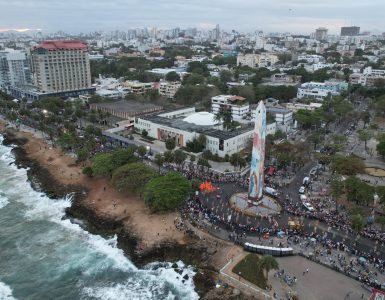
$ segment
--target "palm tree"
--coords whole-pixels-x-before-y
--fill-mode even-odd
[[[157,153],[154,158],[154,161],[155,163],[158,167],[159,168],[158,171],[160,173],[161,166],[162,166],[165,160],[164,156],[162,154],[158,153]]]
[[[331,194],[335,201],[335,206],[337,212],[338,209],[338,201],[342,194],[344,186],[342,176],[337,173],[332,175],[330,184],[331,190]]]
[[[272,256],[270,255],[263,255],[259,262],[260,268],[266,272],[266,280],[268,280],[268,274],[270,270],[277,270],[279,267],[277,260]]]
[[[359,135],[359,139],[362,141],[364,141],[365,147],[365,152],[367,149],[367,140],[368,142],[371,138],[371,133],[366,130],[360,130],[358,131]]]

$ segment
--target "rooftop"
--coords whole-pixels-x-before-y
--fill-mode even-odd
[[[249,131],[253,131],[254,130],[254,126],[252,125],[247,125],[249,126],[242,127],[232,131],[226,131],[215,129],[205,130],[204,133],[205,135],[213,137],[220,139],[225,140],[236,137],[237,136],[241,134],[245,133]]]
[[[52,40],[48,41],[44,41],[40,44],[39,45],[34,47],[34,49],[39,48],[43,48],[47,50],[63,50],[61,49],[70,50],[87,49],[87,45],[84,43],[78,40]]]
[[[130,101],[122,100],[120,101],[109,102],[95,103],[91,104],[91,107],[102,108],[110,109],[115,110],[121,112],[134,113],[138,113],[149,110],[163,110],[162,106],[152,104],[148,103],[141,103],[133,101]]]

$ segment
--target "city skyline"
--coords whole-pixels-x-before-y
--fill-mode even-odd
[[[385,2],[378,0],[373,0],[362,3],[343,0],[337,2],[329,0],[312,2],[297,0],[282,2],[277,0],[273,1],[260,1],[240,0],[235,3],[229,0],[204,2],[200,0],[194,1],[181,0],[177,4],[169,0],[158,2],[150,0],[143,3],[136,0],[125,1],[119,0],[108,2],[98,0],[91,2],[70,0],[65,2],[54,0],[48,2],[43,0],[5,2],[5,0],[0,0],[3,14],[0,31],[11,30],[23,31],[40,29],[47,33],[61,30],[72,33],[88,32],[94,30],[111,30],[141,27],[148,27],[167,28],[180,27],[184,28],[193,27],[204,30],[211,30],[218,24],[225,30],[235,29],[241,31],[263,30],[267,32],[288,32],[309,34],[319,27],[327,27],[330,34],[339,34],[340,27],[354,25],[360,26],[363,31],[371,31],[376,34],[385,31],[383,24],[381,12],[385,10]],[[369,10],[370,14],[363,16],[361,12]],[[241,16],[242,22],[238,22]]]

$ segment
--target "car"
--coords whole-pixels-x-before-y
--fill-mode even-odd
[[[310,203],[308,202],[303,202],[304,207],[310,212],[313,212],[314,210],[314,209]]]
[[[314,176],[317,175],[317,168],[312,168],[309,173],[310,176]]]
[[[302,194],[306,193],[305,192],[305,188],[306,190],[305,186],[301,186],[299,189],[299,193]]]
[[[303,180],[303,184],[304,186],[308,186],[310,183],[310,178],[308,177],[304,177]]]

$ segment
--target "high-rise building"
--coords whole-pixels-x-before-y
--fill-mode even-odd
[[[328,29],[323,27],[319,27],[321,28],[317,28],[315,32],[315,39],[319,41],[323,41],[326,40],[328,31]]]
[[[91,78],[89,58],[87,45],[79,41],[73,40],[62,40],[60,41],[45,41],[31,50],[34,80],[35,85],[40,93],[58,93],[63,92],[85,90],[91,88]]]
[[[6,89],[10,86],[20,86],[27,85],[32,83],[30,67],[28,57],[26,52],[21,50],[5,49],[7,50],[0,51],[0,88]]]
[[[214,29],[213,28],[212,35],[212,39],[217,40],[217,42],[220,38],[220,28],[218,23]]]
[[[360,32],[360,27],[355,26],[351,26],[349,27],[341,27],[341,36],[358,36]]]

